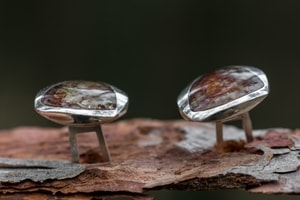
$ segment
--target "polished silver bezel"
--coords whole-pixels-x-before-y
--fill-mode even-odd
[[[34,102],[34,106],[37,113],[50,120],[60,124],[72,126],[87,126],[92,125],[95,123],[103,123],[112,121],[122,116],[127,112],[128,102],[128,97],[126,93],[115,87],[109,84],[104,83],[111,87],[116,96],[116,108],[112,110],[103,110],[83,109],[67,108],[57,107],[46,105],[41,102],[44,94],[51,88],[59,84],[64,83],[62,82],[55,84],[45,88],[39,91],[36,96]],[[79,118],[82,119],[81,121],[75,120]],[[51,117],[56,115],[58,117]]]
[[[268,81],[266,76],[264,72],[257,68],[249,66],[228,66],[228,68],[234,67],[235,68],[243,68],[247,70],[257,76],[262,81],[263,85],[260,89],[227,103],[222,105],[205,110],[196,112],[192,111],[190,107],[188,97],[189,99],[189,92],[191,87],[201,76],[196,79],[183,90],[178,97],[177,102],[178,107],[181,114],[183,118],[188,120],[195,121],[205,122],[206,121],[226,121],[238,117],[242,113],[246,112],[250,110],[258,104],[268,95],[269,91]]]

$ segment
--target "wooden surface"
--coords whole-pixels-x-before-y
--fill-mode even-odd
[[[33,199],[39,199],[44,196],[50,199],[57,195],[64,200],[76,196],[80,199],[89,199],[94,196],[129,196],[136,199],[152,199],[144,193],[145,191],[163,189],[172,189],[190,191],[200,191],[210,189],[240,188],[253,192],[276,194],[294,194],[300,193],[300,174],[298,168],[300,164],[299,156],[300,146],[300,132],[296,130],[281,129],[255,130],[255,141],[246,145],[243,131],[231,126],[224,126],[224,143],[216,146],[214,125],[209,123],[197,123],[180,120],[163,121],[148,119],[134,119],[116,122],[111,124],[103,125],[103,129],[112,158],[112,163],[101,163],[102,157],[99,152],[95,133],[87,133],[77,134],[81,162],[78,166],[84,166],[83,171],[67,178],[50,177],[39,181],[35,179],[14,180],[12,176],[5,176],[0,183],[1,198],[9,198],[24,199],[29,196]],[[0,134],[0,157],[14,159],[46,161],[44,160],[69,161],[71,157],[67,128],[18,127],[10,130],[2,130]],[[2,166],[2,173],[9,171],[17,175],[25,166],[6,166]],[[47,166],[41,167],[37,166],[33,167],[27,166],[25,170],[33,175],[42,169],[47,170]]]

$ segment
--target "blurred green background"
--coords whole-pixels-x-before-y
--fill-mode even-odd
[[[254,128],[284,127],[299,128],[298,117],[300,57],[300,1],[194,1],[190,0],[182,1],[158,0],[144,1],[128,1],[104,0],[100,1],[0,1],[0,84],[1,93],[0,106],[1,130],[21,126],[57,126],[37,115],[33,108],[33,101],[36,94],[41,88],[59,81],[74,79],[96,80],[108,82],[127,92],[130,98],[129,112],[122,119],[141,117],[161,119],[177,119],[181,118],[177,109],[176,101],[178,93],[192,80],[201,74],[223,66],[239,64],[259,67],[268,75],[271,91],[267,99],[251,112]],[[213,191],[215,192],[179,193],[187,197],[214,197],[214,194],[224,198],[233,199],[236,195],[240,198],[256,199],[261,196],[236,191]],[[162,193],[168,196],[181,197],[178,193]],[[264,199],[276,197],[264,196]]]

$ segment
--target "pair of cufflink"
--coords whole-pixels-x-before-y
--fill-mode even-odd
[[[214,121],[216,124],[216,131],[217,143],[223,142],[222,123],[233,120],[242,120],[243,127],[245,131],[248,143],[253,140],[252,131],[252,124],[248,112],[262,101],[269,94],[269,87],[267,78],[264,72],[256,67],[246,66],[228,66],[216,70],[198,77],[187,86],[178,96],[177,103],[180,113],[184,119],[199,122],[209,122]],[[76,136],[78,133],[91,132],[96,132],[104,162],[108,162],[111,160],[110,156],[101,127],[101,124],[114,121],[126,113],[128,106],[128,97],[125,92],[109,84],[102,82],[97,82],[73,80],[58,83],[45,88],[38,92],[34,102],[35,109],[39,114],[48,119],[59,124],[68,126],[69,130],[70,144],[71,148],[72,162],[79,163],[79,157]]]

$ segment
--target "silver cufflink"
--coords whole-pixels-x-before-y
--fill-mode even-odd
[[[207,122],[214,121],[216,124],[216,131],[217,143],[223,142],[222,124],[225,122],[238,119],[242,120],[243,127],[245,132],[248,143],[253,140],[251,119],[248,112],[261,102],[269,94],[269,87],[267,78],[264,72],[256,67],[246,66],[229,66],[227,67],[221,68],[198,77],[187,86],[178,96],[177,103],[179,110],[183,118],[188,120],[200,122]]]
[[[42,116],[56,123],[68,126],[72,158],[72,162],[77,163],[79,162],[79,157],[76,136],[78,133],[91,132],[96,132],[104,162],[110,162],[110,154],[105,141],[105,138],[102,132],[101,124],[113,121],[122,116],[127,112],[128,100],[126,93],[113,86],[103,82],[96,82],[76,80],[72,80],[70,81],[66,81],[54,84],[39,91],[34,101],[35,110]]]

